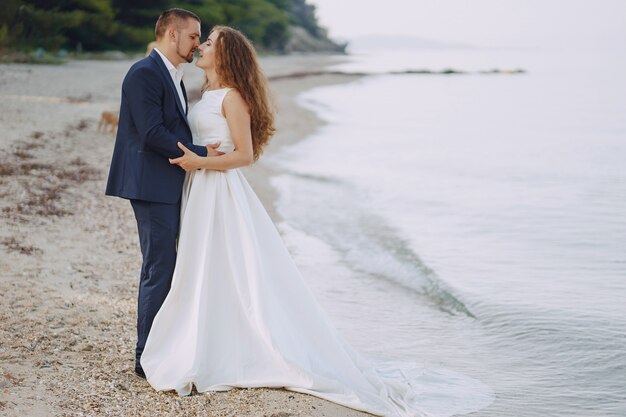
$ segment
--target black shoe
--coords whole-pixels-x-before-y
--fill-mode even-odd
[[[140,367],[136,367],[134,371],[137,376],[141,378],[146,379],[146,376],[142,368]]]

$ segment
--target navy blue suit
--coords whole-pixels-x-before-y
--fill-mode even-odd
[[[137,330],[138,338],[136,349],[136,368],[140,368],[140,359],[153,319],[169,292],[176,259],[176,240],[178,235],[180,212],[180,201],[185,173],[179,166],[169,164],[168,158],[181,157],[183,153],[177,146],[178,141],[199,155],[207,156],[206,147],[193,145],[190,128],[186,118],[186,106],[182,105],[172,79],[160,56],[155,50],[150,55],[131,66],[123,81],[119,123],[105,195],[117,196],[130,200],[136,217],[143,260],[139,284]],[[186,92],[181,81],[181,87],[186,100]]]

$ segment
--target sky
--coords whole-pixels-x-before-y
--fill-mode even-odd
[[[321,25],[327,28],[331,37],[341,40],[347,40],[366,35],[396,35],[416,37],[448,42],[469,44],[477,46],[554,47],[580,46],[585,47],[608,46],[612,48],[621,48],[626,55],[626,0],[386,0],[382,2],[370,0],[308,0],[317,7],[317,15]]]

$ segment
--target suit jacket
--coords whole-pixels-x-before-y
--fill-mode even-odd
[[[156,202],[173,204],[177,202],[181,196],[185,173],[179,166],[169,164],[168,158],[174,158],[184,155],[176,144],[179,140],[189,149],[202,156],[207,156],[207,149],[203,146],[193,145],[191,133],[186,116],[186,112],[181,103],[173,81],[160,56],[155,50],[150,55],[131,66],[123,81],[119,123],[105,195]],[[186,92],[181,83],[186,102]]]

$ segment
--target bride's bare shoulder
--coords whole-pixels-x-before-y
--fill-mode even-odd
[[[223,99],[222,106],[223,112],[225,116],[230,113],[243,111],[249,114],[249,109],[247,104],[245,100],[239,91],[235,88],[231,88],[226,94]]]

